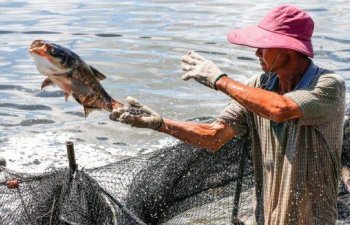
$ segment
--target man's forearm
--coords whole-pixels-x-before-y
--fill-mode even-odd
[[[230,127],[226,127],[222,124],[216,123],[208,124],[188,122],[179,122],[164,118],[162,125],[158,131],[168,134],[190,144],[191,144],[214,151],[218,150],[218,149],[235,135]]]
[[[289,119],[298,118],[302,117],[302,113],[297,104],[288,98],[273,92],[264,90],[264,89],[248,86],[235,81],[226,76],[219,79],[216,84],[216,88],[221,91],[232,97],[249,110],[263,117],[273,120],[277,122],[282,122]]]

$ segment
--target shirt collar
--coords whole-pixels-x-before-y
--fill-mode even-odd
[[[311,59],[308,68],[294,89],[295,90],[303,89],[309,87],[312,81],[318,73],[319,69],[313,62]],[[272,74],[268,81],[267,86],[266,84],[266,89],[272,91],[272,90],[276,90],[278,88],[278,84],[279,80],[277,75],[276,74]]]

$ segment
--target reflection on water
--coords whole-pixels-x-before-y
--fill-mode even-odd
[[[0,153],[8,159],[10,168],[40,170],[52,165],[65,165],[64,143],[68,140],[75,140],[79,163],[84,166],[98,165],[117,160],[126,155],[135,155],[163,145],[172,139],[148,130],[131,128],[108,120],[108,112],[93,112],[88,118],[84,117],[83,108],[73,100],[65,101],[62,93],[58,88],[50,87],[40,91],[43,75],[39,74],[27,49],[34,39],[45,39],[70,48],[108,77],[102,84],[115,99],[122,101],[129,95],[133,96],[152,107],[166,117],[181,120],[202,116],[216,116],[229,101],[228,97],[191,81],[183,82],[178,59],[190,49],[200,52],[236,80],[243,81],[254,74],[259,73],[259,65],[254,54],[254,49],[230,45],[226,40],[226,35],[231,29],[257,23],[266,11],[284,2],[282,1],[239,1],[226,0],[216,1],[191,1],[177,0],[141,1],[137,0],[119,1],[81,1],[73,0],[48,3],[40,0],[0,1],[0,75]],[[350,16],[348,12],[350,1],[340,0],[330,2],[308,1],[300,1],[291,2],[307,10],[315,20],[314,48],[316,55],[315,63],[335,71],[348,80],[349,70]]]

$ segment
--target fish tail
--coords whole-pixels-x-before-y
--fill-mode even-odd
[[[123,104],[117,101],[112,98],[111,99],[111,106],[112,110],[115,109],[121,108],[123,105]]]
[[[104,103],[102,107],[103,109],[108,111],[111,112],[115,109],[117,109],[123,106],[123,104],[119,102],[114,99],[103,89],[103,93],[102,94],[104,101],[103,101]]]

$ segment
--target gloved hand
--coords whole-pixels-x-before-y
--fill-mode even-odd
[[[163,121],[162,117],[152,109],[138,102],[135,98],[128,96],[126,100],[128,104],[118,109],[113,110],[112,114],[110,114],[109,118],[115,121],[119,121],[125,124],[132,125],[130,126],[141,128],[150,128],[154,130],[158,130],[162,125]]]
[[[216,83],[222,76],[226,76],[228,75],[222,73],[222,72],[212,61],[208,60],[207,60],[195,52],[191,51],[186,55],[184,55],[181,59],[181,66],[182,70],[186,73],[182,76],[182,79],[186,81],[192,78],[198,82],[208,87],[212,88],[216,90]]]

